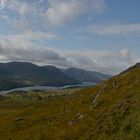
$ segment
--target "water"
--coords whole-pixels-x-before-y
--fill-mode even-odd
[[[72,85],[68,85],[60,87],[45,86],[37,86],[25,87],[13,89],[12,90],[0,91],[1,96],[3,94],[5,94],[16,91],[23,91],[38,90],[53,90],[62,89],[76,87],[88,87],[96,85],[98,83],[88,82],[83,82],[82,84]]]

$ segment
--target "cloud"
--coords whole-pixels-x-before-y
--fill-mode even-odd
[[[115,74],[128,67],[134,64],[138,59],[135,57],[133,55],[128,49],[123,49],[117,52],[108,50],[94,50],[68,51],[50,49],[50,48],[51,47],[47,46],[34,45],[32,41],[30,41],[36,39],[36,38],[40,39],[44,38],[45,39],[49,39],[53,36],[48,34],[47,38],[44,33],[39,33],[41,34],[35,33],[33,33],[29,32],[31,33],[26,33],[19,35],[21,36],[17,35],[12,36],[12,35],[1,36],[0,51],[0,60],[1,62],[14,61],[25,61],[34,63],[42,65],[54,65],[58,67],[66,68],[71,67],[75,67],[84,69],[88,70],[97,71],[105,73],[110,73]]]
[[[47,47],[41,46],[32,46],[34,45],[26,40],[25,38],[25,41],[21,36],[21,38],[11,39],[7,37],[8,38],[4,38],[6,39],[1,40],[0,45],[0,60],[1,62],[14,61],[25,61],[40,64],[51,64],[62,67],[67,66],[68,66],[68,63],[66,58],[62,56],[56,51],[50,49],[46,46]],[[25,42],[19,43],[21,40]],[[16,43],[17,41],[17,45]]]
[[[0,0],[0,10],[4,9],[6,5],[7,0]]]
[[[36,2],[28,2],[24,0],[23,1],[15,0],[5,0],[5,4],[2,4],[5,6],[2,6],[0,18],[4,20],[7,20],[7,24],[11,27],[11,29],[24,31],[27,30],[32,30],[36,28],[37,27],[36,24],[39,24],[40,18],[39,14],[41,11],[41,7],[38,7],[38,3]],[[40,25],[41,25],[41,23],[40,21]]]
[[[5,15],[0,15],[0,19],[3,20],[9,20],[9,17]]]
[[[135,35],[139,35],[140,33],[140,23],[134,24],[121,24],[117,23],[119,24],[109,24],[105,25],[101,24],[95,25],[91,25],[87,27],[82,29],[82,31],[85,31],[90,32],[95,34],[104,36],[109,35],[109,36],[114,35],[114,36],[117,35],[126,36]]]
[[[19,45],[23,45],[25,48],[26,44],[33,44],[34,41],[38,42],[39,41],[45,41],[57,39],[60,37],[56,35],[48,32],[43,32],[37,31],[39,32],[29,31],[25,31],[25,32],[17,34],[13,34],[15,33],[4,35],[0,35],[1,41],[7,42],[11,41],[9,42],[13,42],[13,44]]]
[[[104,0],[48,0],[49,7],[48,8],[45,13],[42,14],[42,15],[47,23],[52,26],[59,26],[72,20],[78,16],[87,12],[91,11],[95,13],[102,13],[106,7],[105,4]]]
[[[69,61],[74,65],[71,66],[88,70],[97,71],[105,73],[108,73],[115,74],[127,68],[137,62],[137,61],[136,57],[133,56],[133,52],[132,54],[128,49],[123,49],[119,51],[101,50],[85,50],[78,52],[80,51],[71,51],[63,52],[64,55],[67,59]]]
[[[37,42],[41,41],[45,41],[52,40],[58,38],[57,36],[51,33],[39,32],[35,32],[30,31],[19,34],[16,34],[0,35],[0,55],[1,61],[19,61],[17,60],[28,61],[33,62],[44,63],[48,62],[48,64],[55,63],[57,64],[58,62],[56,61],[61,61],[65,64],[66,59],[62,57],[56,52],[55,51],[50,49],[46,46],[40,46]]]
[[[0,35],[0,62],[15,61],[26,61],[35,63],[43,65],[49,64],[54,65],[60,67],[75,67],[107,73],[117,73],[131,65],[136,62],[137,58],[133,56],[132,52],[127,49],[123,49],[117,52],[108,50],[96,51],[98,50],[83,50],[77,51],[73,50],[69,51],[70,50],[64,51],[55,49],[54,51],[51,47],[47,45],[47,40],[55,40],[60,37],[50,32],[49,31],[54,27],[58,27],[63,25],[68,24],[80,16],[92,14],[94,17],[94,14],[101,14],[106,10],[106,5],[104,0],[47,0],[49,1],[41,0],[33,2],[32,1],[8,0],[3,0],[0,6],[0,13],[1,11],[0,19],[5,20],[8,24],[11,29],[10,32],[16,31],[11,34]],[[84,32],[90,32],[95,34],[104,36],[109,35],[134,35],[140,33],[140,24],[110,24],[102,25],[94,25],[84,28]],[[41,46],[39,41],[43,41],[46,43],[46,46]],[[44,30],[44,26],[47,27],[53,27],[48,29],[48,28]],[[42,4],[44,6],[38,6]]]
[[[17,15],[13,18],[14,17],[8,17],[11,19],[8,21],[12,20],[14,26],[14,22],[20,26],[21,22],[23,28],[27,27],[31,26],[29,27],[35,26],[34,24],[37,22],[40,22],[40,25],[43,25],[47,27],[56,27],[64,25],[64,24],[74,20],[74,19],[83,14],[91,13],[95,14],[99,14],[103,13],[106,7],[104,0],[51,0],[43,1],[33,2],[35,3],[30,2],[15,0],[3,0],[1,4],[1,6],[3,10],[6,9],[10,10],[13,15]],[[39,6],[40,4],[42,5],[43,3],[43,6]],[[36,21],[36,22],[32,22],[33,20]]]
[[[18,13],[14,13],[20,16],[17,18],[22,18],[29,15],[33,15],[36,14],[37,11],[38,13],[39,9],[37,9],[37,5],[36,5],[33,3],[25,2],[24,0],[22,1],[16,0],[12,1],[14,0],[8,0],[6,4],[6,8],[9,10],[11,10],[11,12],[16,12]]]

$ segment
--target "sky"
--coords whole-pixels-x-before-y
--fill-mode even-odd
[[[63,68],[75,67],[93,71],[97,71],[109,74],[116,74],[140,61],[140,20],[139,16],[140,10],[140,0],[0,0],[0,62],[23,61],[31,62],[40,65],[52,65]]]

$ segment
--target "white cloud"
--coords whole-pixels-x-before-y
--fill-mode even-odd
[[[1,62],[14,61],[26,61],[41,64],[51,64],[63,67],[64,66],[68,66],[67,59],[59,54],[58,52],[53,50],[46,46],[40,46],[36,44],[35,46],[33,43],[35,41],[44,40],[48,40],[56,38],[57,36],[54,35],[49,33],[37,32],[25,32],[24,34],[6,35],[0,36],[1,40],[0,41],[0,60]]]
[[[39,14],[41,11],[41,7],[38,7],[38,3],[30,2],[15,0],[6,0],[5,4],[4,5],[2,10],[1,11],[1,16],[0,14],[1,19],[7,20],[7,24],[11,27],[12,30],[14,26],[14,30],[17,29],[22,31],[27,30],[31,30],[35,29],[36,23],[39,23],[38,21],[40,21],[40,26],[41,25],[40,14]]]
[[[7,0],[0,0],[0,10],[4,9],[6,5]]]
[[[16,14],[19,14],[20,18],[26,16],[28,14],[32,14],[30,13],[34,14],[32,12],[37,10],[36,7],[35,7],[30,3],[24,2],[26,1],[20,1],[16,0],[12,1],[14,0],[9,0],[7,3],[6,7],[10,10],[12,11],[19,12]]]
[[[68,51],[56,50],[50,49],[46,42],[46,46],[35,45],[33,41],[39,41],[44,40],[46,41],[52,39],[56,39],[59,37],[49,32],[42,32],[44,31],[37,32],[38,28],[42,30],[42,25],[55,27],[60,26],[73,20],[79,16],[83,14],[88,14],[88,12],[95,14],[99,14],[103,13],[106,7],[104,0],[48,0],[48,6],[45,5],[43,8],[37,6],[38,3],[32,4],[34,3],[29,3],[18,0],[8,0],[7,2],[3,0],[1,4],[1,10],[4,10],[4,8],[7,8],[13,12],[13,18],[3,12],[0,17],[1,19],[5,19],[9,24],[12,30],[11,31],[15,30],[15,34],[4,35],[0,35],[0,62],[9,61],[24,61],[33,62],[39,64],[50,64],[61,67],[76,67],[108,73],[116,73],[136,62],[137,58],[134,58],[131,52],[127,49],[123,49],[117,52],[106,50],[99,51],[95,50],[91,51],[92,50]],[[90,26],[84,30],[100,35],[128,35],[126,34],[132,35],[140,32],[140,24],[112,24],[108,25],[96,25]],[[41,4],[45,4],[45,0],[40,0],[39,3]],[[16,32],[19,31],[19,33]],[[20,30],[15,29],[20,29]]]
[[[23,44],[24,48],[26,45],[27,44],[32,44],[33,41],[39,41],[46,40],[44,41],[57,39],[60,38],[56,35],[48,32],[49,33],[43,32],[39,32],[27,31],[25,32],[24,32],[20,34],[12,34],[4,35],[0,35],[1,41],[8,42],[9,42],[9,41],[14,43],[15,44],[19,45]]]
[[[43,56],[41,54],[42,52],[44,57],[45,55],[45,51],[47,56],[48,56],[48,52],[50,52],[52,51],[48,51],[49,49],[45,47],[38,46],[36,42],[36,46],[34,43],[34,41],[46,41],[58,38],[59,37],[55,35],[50,33],[40,32],[35,32],[30,31],[19,34],[16,34],[0,35],[1,48],[0,49],[0,56],[2,56],[6,58],[10,58],[11,54],[12,55],[11,60],[12,62],[13,58],[12,60],[13,57],[15,61],[17,59],[19,58],[16,56],[19,56],[20,60],[22,59],[24,60],[31,61],[30,57],[33,57],[34,54],[34,59],[40,61],[42,61],[38,58]],[[24,54],[28,56],[25,57],[21,56]],[[20,53],[21,51],[21,55]],[[49,53],[51,54],[53,53]],[[35,59],[36,58],[38,59]]]
[[[140,23],[134,24],[121,24],[117,23],[119,24],[109,24],[105,25],[103,24],[93,25],[83,28],[82,31],[85,31],[93,33],[99,35],[104,35],[102,36],[111,35],[119,35],[123,36],[121,35],[127,36],[140,34]]]
[[[110,73],[115,74],[122,71],[123,70],[136,63],[137,62],[137,58],[133,56],[133,53],[126,49],[121,49],[123,50],[118,51],[102,50],[96,51],[98,50],[85,50],[78,52],[80,51],[69,51],[63,52],[64,56],[66,57],[69,62],[71,62],[72,66],[75,67],[82,68],[88,70],[92,70],[101,72],[106,73]]]
[[[48,65],[54,65],[58,67],[68,68],[69,67],[76,67],[88,70],[92,70],[107,73],[117,73],[135,63],[138,59],[135,57],[133,55],[128,49],[123,49],[117,52],[108,50],[99,50],[101,51],[93,50],[84,50],[76,51],[69,50],[65,51],[54,49],[56,50],[50,49],[50,47],[46,45],[47,46],[34,45],[32,41],[33,40],[42,40],[42,39],[46,40],[55,39],[57,36],[54,35],[49,33],[48,34],[40,32],[25,32],[24,34],[6,35],[0,36],[1,40],[0,47],[0,62],[15,61],[26,61],[44,65],[50,64]]]
[[[19,16],[12,17],[8,17],[10,18],[9,23],[11,19],[14,22],[12,23],[16,22],[16,25],[20,26],[21,22],[23,28],[28,27],[29,27],[30,24],[30,27],[35,26],[31,21],[34,20],[42,25],[54,27],[55,26],[60,26],[73,20],[77,17],[83,14],[90,12],[94,14],[98,14],[102,13],[105,9],[106,5],[104,1],[105,0],[47,0],[47,4],[44,0],[39,1],[34,3],[16,0],[2,0],[1,6],[4,11],[4,9],[5,7],[15,13],[12,14],[16,14]],[[44,6],[38,6],[38,4],[44,4]]]
[[[47,23],[51,26],[59,26],[63,24],[72,20],[78,16],[87,12],[91,11],[95,13],[102,13],[106,7],[105,4],[104,0],[48,0],[49,6],[45,13],[42,14],[43,18],[45,18],[46,23]]]

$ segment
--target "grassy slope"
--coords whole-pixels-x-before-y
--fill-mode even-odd
[[[135,69],[135,70],[113,78],[95,87],[86,89],[79,91],[74,92],[74,94],[64,95],[51,97],[46,96],[46,94],[19,96],[14,95],[14,97],[3,99],[1,97],[0,106],[0,139],[5,140],[48,140],[75,140],[77,139],[84,140],[139,140],[140,138],[140,77],[140,69]],[[67,94],[71,91],[67,90],[63,92]]]

